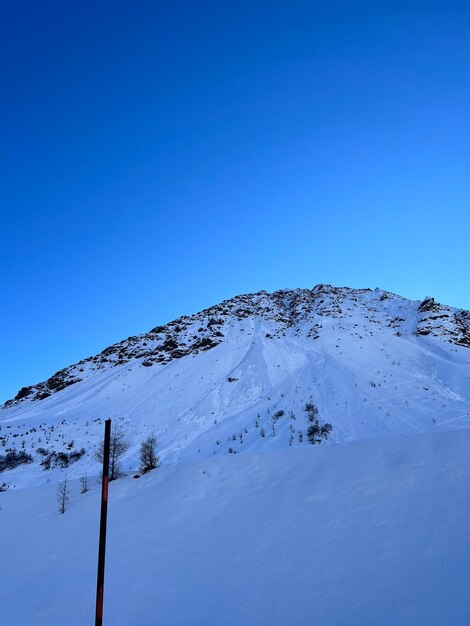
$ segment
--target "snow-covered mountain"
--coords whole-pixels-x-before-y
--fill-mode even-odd
[[[128,476],[111,482],[105,596],[105,623],[120,626],[164,624],[213,626],[394,625],[465,625],[469,623],[470,541],[467,530],[470,496],[470,312],[438,304],[431,298],[413,302],[383,290],[353,289],[319,285],[314,288],[241,295],[192,316],[185,316],[140,336],[131,337],[61,371],[42,383],[24,387],[0,409],[0,462],[13,449],[29,461],[0,472],[0,553],[8,567],[0,568],[0,622],[11,625],[82,626],[93,621],[100,492],[94,455],[107,416],[122,426],[131,444],[122,465]],[[140,441],[150,433],[156,434],[162,467],[135,480]],[[306,438],[311,404],[318,408],[320,424],[332,423],[332,431],[315,446]],[[66,514],[56,512],[56,489],[66,472],[70,491]],[[90,490],[81,494],[79,477],[88,474]],[[43,460],[52,456],[66,461],[48,469]]]
[[[214,455],[308,445],[305,436],[308,421],[303,407],[311,401],[319,408],[321,420],[334,426],[328,442],[342,442],[391,435],[463,428],[470,424],[470,313],[436,303],[431,297],[417,303],[382,290],[338,288],[323,284],[313,288],[241,295],[191,316],[185,316],[138,336],[130,337],[72,366],[62,369],[45,382],[23,388],[0,411],[0,435],[4,448],[22,449],[38,460],[37,447],[65,451],[85,449],[86,453],[71,473],[83,471],[83,465],[94,464],[92,452],[102,434],[102,421],[107,417],[121,421],[133,444],[128,452],[127,469],[136,469],[138,444],[145,434],[153,431],[158,437],[160,453],[165,463]],[[47,473],[35,462],[14,485],[45,480]]]

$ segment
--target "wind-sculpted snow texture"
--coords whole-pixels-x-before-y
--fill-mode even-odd
[[[3,473],[3,479],[12,487],[45,481],[50,477],[39,464],[38,446],[58,453],[85,449],[87,453],[69,468],[72,476],[87,469],[98,470],[91,451],[96,447],[106,416],[120,421],[132,442],[125,461],[128,471],[136,468],[138,443],[150,430],[157,435],[163,463],[222,454],[261,451],[308,445],[305,435],[308,423],[304,408],[307,401],[319,407],[321,421],[333,424],[333,431],[325,444],[400,434],[467,428],[470,424],[470,313],[438,304],[430,297],[418,303],[381,290],[338,288],[321,284],[311,290],[301,289],[238,296],[192,316],[185,316],[140,336],[131,337],[61,371],[43,383],[24,388],[0,410],[0,435],[5,451],[13,447],[31,454],[34,462],[23,469]]]

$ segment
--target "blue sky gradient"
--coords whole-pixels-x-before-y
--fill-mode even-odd
[[[470,157],[470,6],[468,2],[117,2],[19,2],[2,3],[0,11],[2,161],[1,166],[1,346],[0,401],[13,396],[19,387],[45,379],[55,371],[114,342],[239,293],[288,287],[310,287],[321,282],[358,287],[381,287],[418,300],[429,294],[445,303],[469,309]]]

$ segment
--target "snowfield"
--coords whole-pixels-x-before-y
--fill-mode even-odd
[[[93,624],[99,517],[99,466],[94,457],[107,416],[123,428],[131,444],[121,464],[127,476],[111,483],[104,623],[112,625],[189,624],[259,626],[278,624],[394,624],[469,624],[470,542],[468,530],[470,453],[470,312],[438,304],[431,297],[417,303],[381,290],[319,287],[239,296],[190,317],[186,316],[136,337],[131,337],[59,372],[45,382],[25,387],[0,409],[0,457],[13,449],[31,455],[31,462],[0,472],[0,548],[4,565],[0,574],[0,622],[15,625]],[[140,442],[151,432],[157,435],[160,469],[136,479]],[[306,402],[318,406],[321,424],[332,423],[332,434],[316,447],[308,444]],[[72,491],[65,515],[57,514],[56,486],[66,473]],[[43,468],[44,454],[77,454],[67,467]],[[81,495],[78,477],[88,474],[91,490]]]
[[[339,625],[464,625],[469,623],[470,539],[467,514],[470,509],[470,431],[439,432],[259,454],[227,455],[166,466],[137,480],[130,477],[113,482],[110,491],[108,547],[105,598],[105,623],[115,626],[164,624],[193,625]],[[78,485],[73,483],[70,507],[62,517],[55,510],[55,485],[51,482],[42,488],[28,488],[2,494],[0,550],[3,564],[0,591],[0,612],[3,624],[50,626],[64,624],[80,626],[93,623],[100,486],[95,483],[89,493],[80,494]]]

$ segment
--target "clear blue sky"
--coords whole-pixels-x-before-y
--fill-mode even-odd
[[[20,386],[43,380],[56,370],[100,350],[118,340],[239,293],[328,283],[361,287],[381,287],[417,299],[429,294],[448,304],[469,308],[470,160],[470,3],[463,2],[289,2],[29,1],[1,2],[0,13],[1,82],[0,119],[1,126],[1,346],[0,401],[14,395]]]

